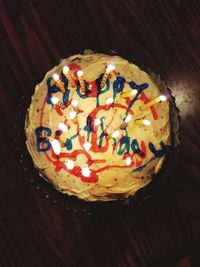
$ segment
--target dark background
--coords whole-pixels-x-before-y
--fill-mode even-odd
[[[180,267],[200,266],[200,123],[200,1],[155,1],[109,0],[96,1],[86,0],[50,1],[0,0],[0,23],[0,121],[1,125],[0,144],[0,267],[28,266],[41,267],[77,267],[88,266],[114,267],[145,266]],[[22,95],[29,96],[31,83],[69,54],[78,52],[84,48],[107,49],[116,49],[136,56],[152,67],[166,82],[175,97],[182,119],[181,159],[175,170],[175,173],[158,193],[138,207],[114,214],[101,216],[79,212],[70,212],[48,200],[30,184],[16,155],[14,139],[16,135],[15,118]]]

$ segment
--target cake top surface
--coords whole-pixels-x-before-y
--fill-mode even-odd
[[[160,90],[147,73],[134,64],[119,56],[112,56],[103,54],[94,53],[85,55],[80,54],[69,57],[60,64],[46,74],[42,82],[37,85],[31,103],[26,122],[27,146],[35,165],[46,178],[51,181],[58,190],[89,200],[111,200],[121,196],[128,196],[133,194],[140,188],[146,185],[151,179],[153,175],[159,171],[163,162],[167,149],[170,143],[169,103],[165,96],[161,94]]]

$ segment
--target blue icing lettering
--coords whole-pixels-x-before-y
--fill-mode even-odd
[[[68,88],[68,80],[65,76],[65,75],[62,74],[62,80],[64,84],[65,89],[65,93],[63,95],[63,103],[67,103],[69,101],[69,97],[70,91]]]
[[[66,139],[66,146],[67,150],[71,150],[72,148],[72,143],[71,139],[67,138],[69,139]]]
[[[114,153],[117,143],[117,139],[116,138],[112,138],[114,143],[113,144],[113,153]]]
[[[68,88],[68,80],[64,74],[62,72],[62,81],[64,84],[65,89],[67,90]]]
[[[52,131],[50,131],[52,130],[46,127],[41,127],[43,126],[36,128],[35,132],[37,141],[37,148],[38,152],[44,152],[49,150],[51,146],[51,144],[47,138],[45,137],[41,137],[43,131],[47,133],[47,136],[50,136]],[[41,144],[45,144],[45,147],[41,147]]]
[[[100,86],[102,79],[104,75],[104,73],[100,74],[99,78],[96,79],[97,91],[97,93],[96,102],[97,100],[96,104],[97,102],[96,106],[99,106],[99,96],[104,93],[108,91],[110,87],[110,83],[109,79],[107,79],[105,84],[104,88],[101,88]]]
[[[132,81],[130,82],[129,83],[130,87],[133,89],[138,89],[138,92],[137,93],[128,106],[125,116],[125,118],[128,114],[129,109],[130,109],[138,98],[139,96],[142,92],[144,90],[147,88],[148,88],[148,84],[146,83],[139,85]]]
[[[51,83],[53,79],[50,77],[47,79],[47,86],[48,90],[47,99],[47,103],[53,106],[54,105],[51,100],[52,96],[52,94],[57,92],[60,91],[59,86],[58,88],[55,84],[51,85]]]
[[[113,85],[114,94],[113,95],[114,101],[116,97],[116,95],[122,91],[124,87],[125,79],[123,77],[119,76],[118,76],[114,82]]]
[[[135,81],[130,81],[132,82],[129,82],[129,86],[133,89],[136,89],[140,91],[140,92],[147,88],[148,88],[149,85],[146,83],[141,84],[139,85],[134,82]]]
[[[99,142],[99,147],[102,147],[103,143],[103,140],[105,136],[105,133],[103,131],[100,135]]]
[[[152,153],[157,157],[162,157],[166,152],[168,148],[167,147],[163,142],[162,140],[160,143],[160,145],[161,149],[156,149],[154,145],[152,145],[154,144],[150,142],[149,144],[149,148]]]
[[[87,118],[86,127],[85,125],[84,129],[87,133],[87,141],[89,141],[90,137],[91,129],[91,125],[92,119],[89,115]]]
[[[69,138],[72,140],[75,139],[78,135],[78,134],[79,133],[75,134]]]
[[[128,136],[128,132],[127,128],[124,128],[124,130],[126,134],[126,136]]]
[[[84,81],[85,83],[85,92],[81,92],[81,90],[80,81],[77,85],[76,91],[79,96],[84,99],[85,97],[86,99],[89,95],[90,94],[89,85],[86,81]]]
[[[125,153],[129,153],[130,149],[130,137],[126,136],[122,138],[120,142],[120,146],[119,148],[118,155],[121,155]]]
[[[64,104],[68,102],[69,101],[69,97],[70,91],[68,90],[67,89],[63,95],[63,102]]]
[[[137,140],[135,139],[133,139],[131,143],[131,148],[133,152],[137,154],[138,153],[141,151]]]
[[[103,120],[106,118],[104,116],[100,118],[101,122],[101,131],[102,131],[99,138],[99,147],[102,147],[103,143],[103,140],[105,136],[104,129],[104,124]]]

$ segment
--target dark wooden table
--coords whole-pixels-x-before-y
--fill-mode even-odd
[[[200,266],[200,138],[200,15],[200,1],[186,1],[180,0],[158,1],[104,0],[96,2],[89,0],[48,1],[0,0],[1,23],[0,28],[0,109],[1,113],[0,152],[0,267],[7,267],[56,267],[67,266],[71,267],[94,266],[113,267],[146,266],[179,267]],[[14,139],[16,135],[15,118],[22,95],[29,96],[32,92],[28,91],[29,84],[51,68],[70,53],[75,53],[85,48],[106,49],[113,48],[136,56],[152,67],[165,80],[175,96],[182,120],[181,160],[175,169],[175,173],[158,193],[138,207],[110,215],[101,216],[79,212],[70,212],[44,198],[29,182],[16,154]]]

